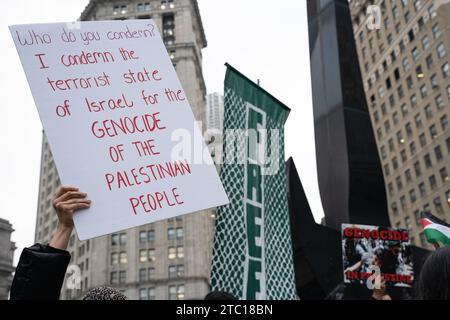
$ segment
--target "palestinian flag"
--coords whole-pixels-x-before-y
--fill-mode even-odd
[[[437,248],[441,246],[450,246],[450,225],[434,216],[428,212],[422,212],[421,216],[421,221],[427,241],[432,244]]]

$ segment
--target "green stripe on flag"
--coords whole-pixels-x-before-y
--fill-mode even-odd
[[[439,230],[432,227],[428,227],[424,229],[425,236],[428,242],[435,244],[441,243],[445,246],[450,246],[450,238],[444,233]]]

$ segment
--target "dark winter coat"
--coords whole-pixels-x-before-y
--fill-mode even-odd
[[[47,245],[36,244],[31,247],[24,249],[19,260],[11,287],[10,300],[33,300],[37,299],[44,300],[58,300],[59,298],[65,275],[71,256],[67,251],[56,249]]]

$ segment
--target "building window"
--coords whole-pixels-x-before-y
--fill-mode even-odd
[[[437,184],[436,179],[434,175],[433,175],[429,177],[429,181],[431,190],[434,190],[437,186]]]
[[[427,247],[427,242],[425,237],[424,232],[421,232],[420,235],[421,246],[423,247]]]
[[[169,300],[180,300],[184,299],[185,295],[185,291],[183,283],[179,285],[173,285],[169,286]]]
[[[184,236],[184,229],[180,227],[181,228],[177,228],[176,231],[176,236],[177,240],[182,240]]]
[[[402,64],[403,68],[406,73],[410,68],[410,66],[409,61],[407,57],[405,57],[404,59],[403,57]]]
[[[442,130],[445,131],[449,128],[449,124],[448,119],[446,115],[445,115],[440,119]]]
[[[382,132],[381,128],[378,128],[377,131],[377,136],[378,140],[381,140],[383,135]]]
[[[153,230],[149,230],[147,236],[148,241],[151,242],[155,240],[155,231]]]
[[[444,109],[445,105],[444,101],[441,95],[439,95],[435,98],[435,102],[438,110]]]
[[[414,203],[415,202],[417,198],[416,199],[416,194],[414,189],[413,189],[409,191],[410,199],[411,203]]]
[[[439,145],[434,148],[435,154],[437,161],[441,161],[443,158],[443,156],[442,151],[440,146]]]
[[[404,139],[401,131],[398,131],[396,134],[398,144],[400,145],[404,143],[405,141]]]
[[[390,196],[392,196],[394,193],[394,189],[392,183],[389,183],[388,186],[388,191]]]
[[[385,103],[382,103],[380,108],[383,115],[386,115],[387,113],[387,111]]]
[[[119,253],[111,253],[111,264],[113,264],[114,265],[119,263]]]
[[[402,113],[403,117],[406,117],[408,114],[408,105],[407,107],[406,103],[402,105],[401,110],[402,108]]]
[[[155,279],[155,268],[150,267],[152,268],[148,268],[148,280],[152,280]]]
[[[173,45],[175,42],[175,23],[174,14],[166,14],[162,16],[163,26],[163,40],[166,45]]]
[[[419,161],[415,162],[414,166],[416,177],[420,177],[421,173],[421,167],[419,162],[417,162]]]
[[[417,115],[416,113],[415,119],[415,123],[417,128],[421,128],[422,126],[422,122],[420,113],[418,113]]]
[[[420,55],[420,51],[417,48],[416,46],[415,49],[414,47],[411,53],[412,53],[413,60],[416,61],[418,60]]]
[[[427,50],[429,48],[430,44],[429,38],[428,35],[425,35],[422,40],[422,45],[424,50]]]
[[[119,274],[119,283],[122,284],[126,283],[126,271],[120,271]]]
[[[147,240],[147,232],[145,231],[140,231],[139,234],[139,242],[142,243],[146,242]]]
[[[115,285],[119,283],[119,281],[118,272],[114,271],[115,272],[111,272],[110,277],[110,284]]]
[[[441,214],[443,213],[443,209],[441,201],[441,198],[439,197],[435,197],[437,198],[434,198],[433,202],[437,213]]]
[[[431,158],[429,154],[427,154],[424,156],[424,160],[425,166],[426,168],[430,168],[432,167],[432,163]]]
[[[147,260],[147,250],[140,250],[139,253],[139,261],[142,262],[146,262]]]
[[[391,107],[394,107],[395,105],[395,99],[394,95],[390,95],[389,98],[389,102]]]
[[[433,115],[432,109],[430,105],[427,105],[424,110],[425,110],[426,117],[427,119],[431,119]]]
[[[178,285],[177,288],[177,299],[180,300],[184,299],[185,295],[184,285]]]
[[[411,172],[410,169],[407,169],[405,172],[405,178],[407,183],[411,182],[412,180]]]
[[[394,71],[394,76],[396,81],[398,81],[400,78],[400,73],[399,68],[396,68]]]
[[[447,171],[447,170],[444,166],[442,169],[441,167],[440,173],[441,179],[443,183],[447,183],[445,182],[449,181],[449,177]]]
[[[176,248],[174,247],[169,247],[168,250],[168,259],[172,260],[175,259],[176,259]]]
[[[384,146],[383,145],[380,149],[380,152],[382,159],[386,159],[387,156],[386,151]]]
[[[445,195],[448,204],[450,207],[450,190],[449,190],[447,191],[446,192],[446,197]]]
[[[438,135],[437,130],[435,125],[431,125],[429,129],[431,137],[433,138],[431,139],[435,139],[437,136]]]
[[[398,203],[394,202],[391,204],[391,208],[394,215],[398,215],[398,209],[397,204]]]
[[[178,246],[177,249],[177,258],[184,258],[184,247],[182,246]]]
[[[392,85],[391,82],[390,77],[388,77],[385,82],[386,82],[386,87],[388,90],[391,89]]]
[[[446,54],[446,52],[445,47],[443,43],[440,43],[437,47],[437,54],[439,58],[443,58]]]
[[[139,291],[139,300],[147,300],[147,289],[143,288],[140,288]]]
[[[121,233],[120,236],[120,245],[126,245],[127,235],[126,233]]]
[[[176,286],[172,285],[170,285],[168,291],[169,289],[169,300],[177,300],[177,290]]]
[[[427,11],[430,17],[433,18],[436,16],[436,13],[433,2],[428,8]]]
[[[177,277],[177,270],[175,265],[172,265],[168,267],[168,271],[169,279],[172,279]]]
[[[435,74],[433,74],[430,79],[431,84],[433,89],[439,88],[438,87],[439,85],[437,75]]]
[[[378,89],[378,94],[381,99],[385,98],[384,97],[384,87],[382,86],[381,85]]]
[[[127,253],[125,252],[120,252],[120,263],[122,264],[126,264],[127,262]]]
[[[450,67],[448,63],[447,63],[443,65],[442,68],[443,77],[445,78],[450,77]]]
[[[147,281],[147,269],[143,268],[142,268],[140,269],[139,270],[139,281],[142,282]]]
[[[184,277],[184,265],[177,265],[177,277]]]
[[[411,103],[411,105],[413,108],[417,106],[417,99],[416,95],[412,95],[410,99]]]
[[[435,24],[432,28],[432,32],[435,39],[437,39],[439,36],[440,38],[441,32],[438,24]]]
[[[112,234],[111,237],[111,245],[118,245],[119,241],[119,235],[117,234]]]
[[[406,210],[407,207],[406,200],[405,196],[401,196],[400,198],[400,202],[402,210]]]
[[[168,240],[174,240],[175,238],[175,229],[173,228],[168,228],[167,232],[167,236]]]
[[[431,54],[427,56],[426,61],[427,69],[430,70],[433,66],[433,58]]]
[[[395,149],[394,143],[392,139],[389,139],[388,141],[389,149],[392,153]]]
[[[420,87],[421,97],[424,98],[428,95],[428,90],[426,84],[424,84]]]
[[[387,119],[384,123],[385,130],[386,134],[389,134],[391,130],[390,125],[389,119],[388,121]]]
[[[408,231],[409,232],[413,231],[412,230],[411,220],[409,216],[405,217],[405,224],[406,228]]]
[[[385,176],[389,176],[390,174],[389,164],[387,162],[384,166],[384,168]]]
[[[376,110],[373,114],[374,121],[375,123],[379,123],[380,117],[379,119],[379,115],[377,111]],[[450,87],[449,85],[449,89],[450,91]]]
[[[414,141],[410,143],[410,150],[411,156],[414,156],[416,153],[416,146]]]
[[[148,259],[151,263],[152,262],[156,260],[156,254],[155,249],[149,249],[148,252]]]
[[[149,288],[148,291],[148,300],[155,300],[156,298],[155,292],[155,288]]]
[[[426,193],[426,188],[424,183],[422,181],[419,185],[419,190],[421,197],[424,197]]]
[[[396,185],[397,183],[397,188],[399,191],[403,189],[403,186],[402,179],[399,175],[395,180]]]

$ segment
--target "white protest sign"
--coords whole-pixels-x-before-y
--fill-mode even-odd
[[[71,28],[71,24],[59,23],[9,26],[24,69],[63,185],[78,186],[92,201],[91,208],[75,214],[74,219],[78,236],[82,240],[228,203],[227,197],[205,145],[190,106],[156,26],[152,20],[80,22],[79,28]]]

